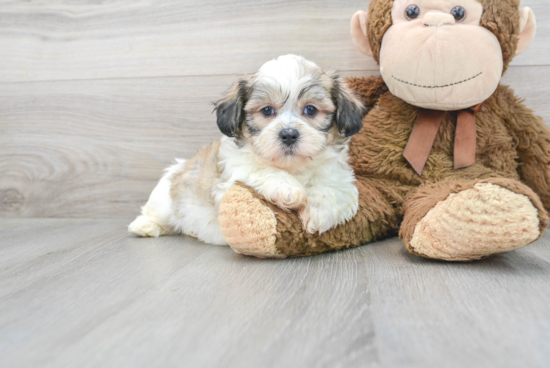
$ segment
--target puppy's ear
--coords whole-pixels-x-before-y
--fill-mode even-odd
[[[243,110],[248,97],[248,78],[243,78],[233,84],[225,98],[215,103],[214,111],[216,111],[217,119],[217,125],[222,133],[230,137],[239,136],[244,118],[244,112]]]
[[[348,137],[358,133],[362,127],[362,121],[365,110],[364,106],[347,85],[346,81],[335,75],[333,77],[332,98],[336,108],[335,121],[340,133]]]

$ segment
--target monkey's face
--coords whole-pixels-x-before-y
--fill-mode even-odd
[[[497,88],[503,72],[503,60],[502,51],[497,37],[487,29],[480,26],[483,9],[482,4],[476,0],[395,0],[391,14],[393,23],[384,36],[380,53],[381,74],[392,93],[411,104],[420,107],[441,110],[456,110],[475,106],[490,97]]]

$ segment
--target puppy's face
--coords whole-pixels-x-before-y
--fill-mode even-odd
[[[297,56],[287,55],[267,63],[252,77],[238,81],[232,88],[227,97],[216,104],[217,120],[219,128],[224,134],[236,138],[239,145],[250,145],[254,153],[269,164],[283,168],[287,168],[303,164],[329,147],[343,149],[350,136],[358,132],[362,126],[363,108],[361,103],[352,93],[340,78],[325,73],[315,64]]]

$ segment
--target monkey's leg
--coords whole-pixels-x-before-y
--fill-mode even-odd
[[[468,261],[481,259],[493,254],[510,251],[529,244],[540,237],[547,226],[547,214],[538,196],[527,186],[516,180],[500,178],[456,181],[447,181],[424,185],[406,199],[403,210],[404,217],[400,233],[406,247],[411,253],[428,258],[452,261]]]
[[[236,252],[263,258],[278,258],[308,256],[340,249],[354,247],[395,234],[398,227],[398,217],[396,211],[386,198],[369,179],[357,178],[357,185],[359,192],[359,203],[360,207],[355,217],[348,222],[322,234],[310,234],[304,228],[297,212],[285,212],[267,201],[250,188],[242,184],[238,183],[228,190],[223,199],[220,209],[219,220],[224,238]]]

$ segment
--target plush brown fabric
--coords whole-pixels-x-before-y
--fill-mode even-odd
[[[534,115],[533,111],[525,106],[521,100],[515,96],[512,90],[508,88],[502,88],[501,92],[498,96],[498,106],[500,114],[504,122],[512,139],[513,144],[516,149],[519,164],[517,170],[520,177],[540,198],[546,210],[550,212],[550,133],[540,116]],[[490,151],[486,154],[492,154]]]
[[[262,204],[257,193],[241,183],[238,183],[230,188],[226,193],[219,210],[219,217],[228,220],[221,223],[220,229],[224,238],[232,247],[236,252],[261,257],[277,257],[279,254],[276,249],[275,244],[277,229],[277,222],[273,206],[266,206]]]
[[[271,215],[265,213],[265,208],[269,208],[276,215],[277,229],[273,246],[266,246],[264,241],[267,237],[262,235],[262,241],[256,242],[256,234],[251,237],[253,243],[258,243],[254,250],[247,241],[245,245],[240,241],[235,242],[233,238],[225,238],[233,248],[240,253],[257,256],[262,249],[276,249],[276,251],[263,252],[259,256],[268,257],[293,257],[314,255],[325,252],[358,246],[366,242],[371,242],[396,235],[400,217],[391,204],[378,188],[385,186],[385,182],[361,178],[356,182],[360,193],[359,200],[360,208],[356,216],[349,222],[339,227],[321,235],[307,233],[303,228],[298,215],[295,211],[285,212],[267,201],[251,189],[240,183],[236,187],[246,187],[257,201],[254,205],[249,199],[244,204],[240,203],[242,199],[233,192],[228,192],[224,198],[224,211],[220,211],[220,222],[224,231],[224,236],[235,229],[253,228],[253,234],[260,232],[266,227],[257,224],[269,223]],[[229,213],[228,207],[244,211],[248,214],[254,214],[253,219],[248,215],[243,216],[235,212]],[[238,206],[232,206],[233,201],[239,201]],[[246,222],[243,224],[236,224],[235,221]]]
[[[351,139],[350,150],[353,168],[358,176],[382,178],[386,180],[384,191],[390,203],[394,203],[396,210],[402,205],[404,196],[416,193],[418,187],[427,189],[436,184],[444,188],[439,198],[434,193],[433,202],[427,205],[421,216],[410,216],[407,223],[402,224],[402,235],[406,240],[414,229],[414,225],[429,209],[429,205],[434,205],[445,198],[449,193],[466,189],[463,183],[489,182],[500,185],[515,192],[528,196],[539,212],[541,233],[547,225],[547,212],[550,208],[550,133],[540,117],[536,116],[514,95],[512,90],[505,86],[500,86],[494,94],[482,107],[480,112],[476,113],[477,131],[477,148],[476,163],[470,167],[454,171],[453,162],[454,131],[456,126],[456,112],[446,113],[422,176],[418,176],[404,158],[403,153],[419,109],[408,104],[387,92],[382,95],[377,106],[365,117],[363,130]],[[414,204],[413,196],[409,200],[409,207]],[[366,79],[365,84],[373,85],[372,81]],[[524,181],[529,187],[521,184],[520,180]],[[358,80],[354,80],[355,86],[359,85]]]
[[[516,193],[499,185],[486,182],[479,182],[471,187],[451,194],[443,200],[438,202],[416,223],[412,237],[406,245],[412,253],[425,257],[450,261],[465,261],[478,260],[494,254],[511,251],[517,249],[533,242],[541,236],[540,223],[540,213],[526,195]],[[424,197],[415,199],[414,206],[409,211],[414,212],[414,208],[422,207],[422,202],[430,202],[431,197],[429,193]],[[405,212],[405,223],[410,213]]]
[[[477,183],[489,183],[497,185],[518,194],[524,195],[529,198],[533,206],[537,209],[539,220],[539,229],[541,236],[547,226],[548,216],[538,196],[528,187],[517,180],[504,178],[489,178],[472,180],[464,179],[449,179],[434,183],[427,183],[423,185],[406,199],[403,211],[405,215],[401,225],[399,235],[402,239],[407,249],[414,254],[421,255],[414,251],[410,244],[412,238],[417,224],[436,204],[448,198],[450,194],[457,193],[473,188]]]
[[[507,124],[506,117],[511,115],[502,112],[509,110],[507,99],[508,89],[501,86],[476,115],[477,131],[477,159],[475,164],[466,169],[454,170],[453,157],[455,130],[457,117],[455,112],[446,112],[421,178],[417,175],[402,155],[412,130],[419,109],[406,103],[388,92],[381,96],[378,105],[364,118],[364,127],[361,132],[352,138],[350,145],[351,164],[357,175],[371,175],[400,183],[405,183],[413,187],[432,181],[439,181],[448,177],[465,178],[481,178],[491,176],[500,176],[518,179],[518,152],[515,148],[518,143],[510,129],[517,129],[512,120]],[[536,117],[532,115],[532,123],[540,124]],[[542,124],[540,134],[548,131]],[[545,138],[541,144],[545,144]],[[546,137],[542,134],[541,139]]]
[[[394,0],[372,0],[369,6],[367,22],[367,33],[374,59],[378,62],[380,61],[380,51],[383,37],[387,30],[391,27],[392,23],[391,11],[392,11]]]
[[[363,102],[367,110],[371,110],[375,106],[379,99],[381,95],[389,91],[389,90],[382,78],[376,76],[364,78],[353,77],[347,78],[348,85],[354,92]]]
[[[509,64],[515,55],[517,47],[519,30],[520,29],[518,8],[519,10],[520,0],[480,0],[483,6],[484,12],[481,21],[481,26],[486,28],[494,34],[499,41],[503,53],[504,65],[503,73],[506,71]]]
[[[491,31],[497,38],[502,48],[504,63],[504,73],[516,52],[519,30],[519,0],[478,0],[482,3],[484,10],[480,25]],[[383,37],[386,32],[392,25],[391,11],[393,6],[394,0],[372,0],[369,6],[369,15],[367,23],[367,30],[374,59],[379,63],[381,45]]]

